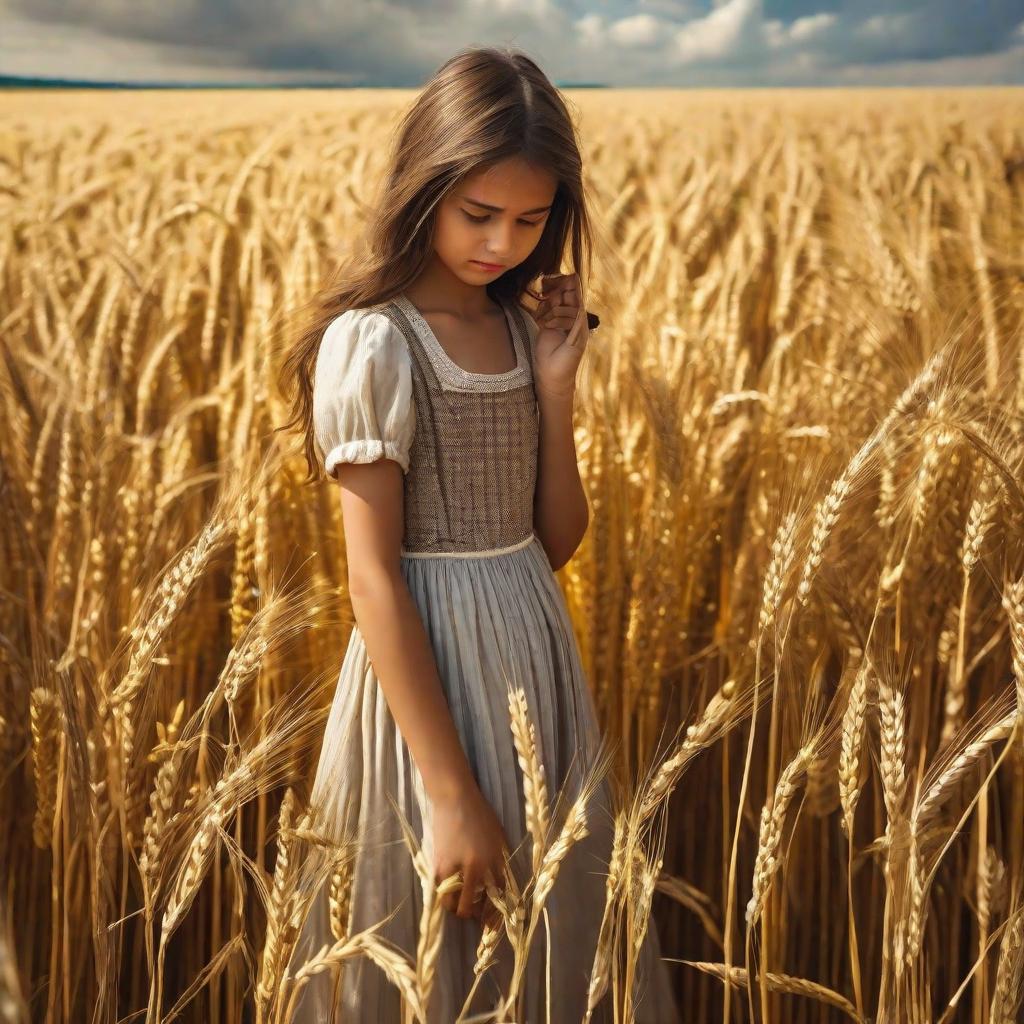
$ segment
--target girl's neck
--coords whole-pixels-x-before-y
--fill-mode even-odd
[[[429,264],[412,285],[404,289],[404,294],[422,312],[443,312],[469,320],[492,315],[497,307],[488,294],[485,286],[466,283],[454,275],[435,255]]]

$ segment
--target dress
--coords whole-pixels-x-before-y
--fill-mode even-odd
[[[532,522],[540,422],[532,372],[532,354],[538,326],[517,303],[502,303],[518,361],[514,369],[497,375],[465,371],[448,356],[413,303],[402,293],[387,304],[347,311],[331,321],[323,337],[315,369],[313,408],[316,446],[329,474],[340,461],[371,462],[385,455],[401,465],[404,476],[404,527],[400,568],[425,624],[454,722],[480,788],[503,823],[521,885],[530,874],[531,843],[523,812],[522,777],[510,727],[508,688],[523,686],[551,801],[571,800],[587,765],[605,749],[564,597]],[[388,796],[394,799],[426,852],[431,850],[428,803],[418,771],[390,714],[357,625],[352,629],[328,719],[310,800],[326,808],[327,830],[336,840],[357,828],[363,840],[354,867],[350,930],[359,932],[398,910],[379,932],[414,957],[423,895]],[[546,1022],[546,973],[551,972],[551,1022],[581,1021],[602,911],[613,824],[605,782],[587,804],[589,835],[570,850],[547,900],[550,954],[543,920],[535,932],[525,985],[524,1024]],[[313,977],[302,992],[294,1022],[401,1021],[399,993],[377,965],[363,957],[346,961],[339,995],[328,972]],[[452,1024],[472,984],[481,923],[445,912],[443,939],[429,1006],[430,1024]],[[640,956],[635,1020],[644,1024],[670,1024],[680,1019],[652,923]],[[325,885],[301,928],[292,969],[332,940]],[[482,976],[470,1013],[487,1011],[509,976],[511,950],[503,933],[494,965]],[[610,998],[603,999],[591,1020],[611,1021]]]

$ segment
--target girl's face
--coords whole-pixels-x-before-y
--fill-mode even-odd
[[[434,235],[434,253],[452,273],[466,284],[485,285],[527,258],[541,237],[557,189],[557,179],[550,172],[532,165],[519,157],[510,157],[467,177],[439,204]]]

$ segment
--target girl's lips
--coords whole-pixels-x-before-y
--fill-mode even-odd
[[[490,264],[477,260],[471,260],[477,265],[487,270],[499,270],[504,269],[504,265],[494,264]]]

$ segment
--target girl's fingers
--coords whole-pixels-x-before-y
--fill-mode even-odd
[[[563,306],[572,307],[578,307],[579,303],[577,299],[575,290],[570,289],[553,293],[545,297],[537,307],[537,313],[541,315],[546,311]]]
[[[547,329],[553,329],[566,330],[570,329],[575,322],[579,314],[579,310],[572,307],[558,307],[540,321],[542,328]]]
[[[543,275],[542,280],[541,292],[542,300],[555,301],[562,299],[566,301],[575,301],[575,297],[578,292],[578,276],[574,274],[561,274],[559,275]]]
[[[541,276],[541,288],[542,292],[547,291],[557,286],[575,275],[569,274],[546,274]]]
[[[546,316],[571,316],[575,317],[578,313],[580,307],[570,304],[563,304],[552,307]]]
[[[536,315],[540,317],[545,315],[553,309],[566,304],[564,300],[564,296],[560,293],[555,293],[545,297],[536,308]]]
[[[572,324],[576,319],[579,314],[579,309],[572,307],[559,306],[555,308],[545,316],[541,317],[539,322],[543,328],[557,327],[563,329],[565,324]]]
[[[463,884],[460,892],[457,912],[459,917],[469,917],[474,916],[474,898],[477,887],[481,884],[475,876],[471,874],[467,874],[464,878]]]
[[[578,273],[572,272],[570,273],[546,275],[542,275],[541,280],[541,289],[542,293],[547,292],[555,288],[578,288],[580,284]]]

